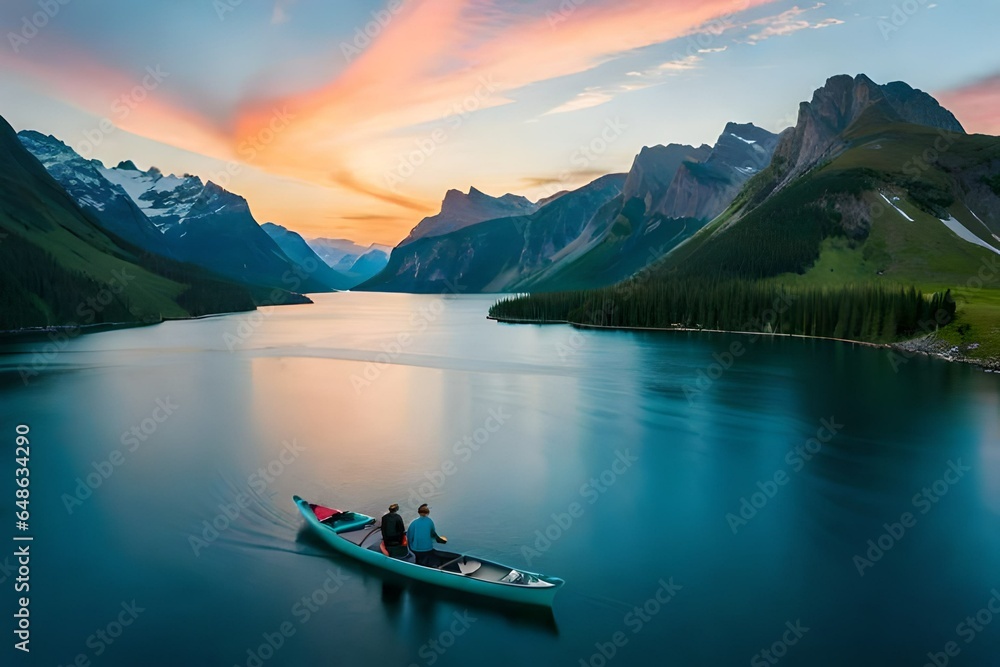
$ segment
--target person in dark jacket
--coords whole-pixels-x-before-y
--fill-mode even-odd
[[[406,527],[403,519],[398,513],[399,508],[398,504],[394,503],[388,507],[388,513],[384,515],[381,520],[381,531],[384,545],[390,556],[397,557],[401,557],[407,555],[407,548],[405,544]]]

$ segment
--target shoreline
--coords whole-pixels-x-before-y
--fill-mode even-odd
[[[254,312],[260,309],[259,305],[251,310],[238,310],[185,317],[165,317],[157,321],[111,322],[84,324],[49,325],[8,330],[0,330],[0,342],[14,342],[45,338],[47,334],[65,334],[69,332],[78,332],[71,337],[96,333],[154,326],[169,322],[178,322],[200,320],[243,313]]]
[[[0,342],[15,342],[21,340],[30,340],[34,338],[43,338],[48,334],[56,334],[77,331],[76,336],[109,331],[150,326],[161,323],[162,321],[156,322],[118,322],[66,325],[50,325],[9,330],[0,330]]]
[[[963,363],[978,367],[988,373],[1000,373],[1000,359],[978,359],[961,356],[953,356],[935,349],[926,336],[895,343],[877,343],[847,339],[799,334],[790,334],[683,327],[649,327],[601,325],[580,323],[567,320],[533,320],[513,318],[504,318],[488,315],[486,319],[503,324],[527,324],[544,326],[565,325],[580,329],[619,331],[650,332],[673,332],[716,333],[749,336],[761,336],[830,341],[881,349],[895,350],[905,355],[920,354],[953,363]]]

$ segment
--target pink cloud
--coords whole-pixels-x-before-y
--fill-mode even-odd
[[[288,108],[297,120],[260,157],[260,164],[269,170],[311,180],[349,167],[360,151],[378,151],[378,142],[410,127],[441,120],[448,109],[472,99],[477,110],[512,103],[508,93],[524,86],[588,70],[630,51],[691,34],[708,21],[732,13],[733,0],[680,0],[652,3],[643,0],[591,1],[563,14],[504,14],[503,21],[493,14],[483,14],[483,0],[442,0],[406,5],[354,62],[330,84],[305,94],[249,105],[240,112],[236,125],[238,137],[252,136],[265,126],[274,107]],[[567,103],[565,110],[601,104],[607,96],[589,95]],[[745,0],[738,5],[740,11],[774,0]]]
[[[949,109],[956,115],[967,131],[974,133],[1000,135],[1000,73],[973,83],[969,85],[941,93],[937,96],[942,105]]]

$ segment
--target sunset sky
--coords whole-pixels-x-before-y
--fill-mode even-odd
[[[0,114],[16,128],[52,133],[83,154],[113,165],[126,158],[167,172],[198,174],[246,197],[258,222],[273,221],[305,234],[395,244],[423,217],[436,211],[447,189],[476,187],[495,196],[510,191],[536,199],[628,167],[641,146],[661,143],[713,143],[727,121],[753,122],[774,132],[794,123],[797,105],[833,74],[865,72],[880,84],[900,79],[936,95],[970,131],[1000,134],[1000,52],[995,45],[1000,6],[995,0],[838,1],[799,3],[776,0],[401,0],[297,0],[71,1],[45,16],[36,0],[5,0],[0,11],[6,37],[0,51]]]

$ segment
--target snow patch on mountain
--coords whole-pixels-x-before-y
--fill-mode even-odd
[[[975,244],[985,248],[999,255],[1000,251],[979,237],[969,230],[959,221],[954,216],[950,216],[947,220],[941,218],[941,222],[945,224],[951,231],[967,242]]]
[[[910,222],[914,222],[914,219],[907,214],[898,207],[884,194],[880,192],[880,196],[892,207],[900,213],[904,218]]]

